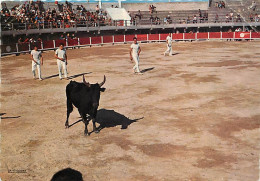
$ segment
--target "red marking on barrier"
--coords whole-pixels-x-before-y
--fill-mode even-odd
[[[220,39],[221,37],[221,33],[219,32],[210,32],[209,35],[210,40],[211,38],[216,39]]]
[[[160,34],[160,40],[166,40],[166,39],[169,34]]]
[[[195,39],[195,33],[184,33],[184,39]]]
[[[73,46],[78,45],[78,39],[77,38],[75,39],[68,39],[68,46]]]
[[[208,39],[208,33],[197,33],[197,39]]]
[[[124,42],[124,35],[115,35],[114,38],[114,42]]]
[[[153,41],[154,40],[158,41],[159,39],[159,34],[149,34],[148,36],[148,40]]]
[[[235,38],[242,39],[250,39],[250,32],[236,32],[235,34]]]
[[[113,37],[111,36],[103,36],[103,43],[113,43]]]
[[[147,34],[141,34],[137,35],[137,40],[140,41],[147,41]]]
[[[183,33],[179,33],[177,34],[172,34],[172,39],[175,40],[182,40],[183,38]]]
[[[251,34],[251,38],[260,38],[260,33],[256,32],[252,32]]]
[[[91,44],[101,44],[102,43],[101,39],[101,35],[100,37],[91,37]]]
[[[232,39],[233,38],[233,34],[235,33],[231,32],[222,32],[222,38],[225,39]]]
[[[47,40],[49,41],[44,41],[43,44],[43,48],[46,49],[50,48],[54,48],[53,40]]]
[[[55,47],[59,47],[61,43],[65,46],[66,46],[66,40],[55,40]]]
[[[80,45],[89,45],[90,43],[90,38],[88,37],[86,38],[80,38]]]
[[[136,36],[134,35],[125,35],[125,40],[126,42],[133,41],[133,38]]]

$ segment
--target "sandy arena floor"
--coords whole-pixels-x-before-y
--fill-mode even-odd
[[[169,181],[176,180],[209,181],[228,180],[254,181],[258,180],[259,158],[260,86],[260,42],[180,42],[174,44],[175,55],[171,57],[164,57],[162,53],[166,50],[165,43],[141,44],[142,50],[140,61],[140,68],[144,71],[144,75],[133,75],[131,69],[133,65],[129,59],[129,45],[121,45],[85,48],[73,50],[68,50],[69,63],[68,67],[69,75],[76,77],[72,80],[82,81],[81,73],[86,73],[86,80],[92,83],[102,82],[104,73],[107,77],[106,90],[101,96],[98,118],[98,122],[105,122],[109,125],[98,134],[93,133],[89,136],[84,136],[84,125],[81,121],[67,130],[64,125],[66,118],[66,101],[65,88],[69,81],[65,80],[60,81],[57,76],[58,71],[53,51],[45,52],[44,56],[43,77],[49,77],[43,81],[33,80],[31,70],[31,61],[29,55],[2,57],[1,64],[2,83],[1,88],[1,113],[6,113],[1,120],[1,177],[3,181],[45,181],[50,180],[53,174],[59,170],[68,167],[79,170],[86,181],[127,181],[138,180],[142,181],[165,180]],[[70,125],[80,118],[75,108],[70,119]],[[8,169],[15,172],[24,169],[26,173],[8,173]],[[130,124],[125,130],[119,124]],[[135,119],[140,119],[136,122],[130,123]],[[92,130],[92,122],[88,129]]]

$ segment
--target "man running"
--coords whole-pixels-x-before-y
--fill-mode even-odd
[[[168,52],[169,56],[172,56],[172,41],[171,34],[170,32],[166,39],[167,49],[164,53],[164,55],[165,57]]]
[[[36,79],[36,66],[38,70],[38,72],[39,80],[43,80],[41,76],[41,65],[43,65],[43,57],[41,51],[38,51],[38,47],[36,46],[34,46],[34,48],[31,52],[32,64],[32,68],[33,78]]]
[[[57,63],[58,67],[59,75],[60,80],[62,80],[62,67],[64,71],[64,75],[67,80],[68,80],[67,71],[67,56],[65,48],[64,50],[64,45],[61,43],[59,47],[56,51],[55,54],[55,58],[57,59]]]
[[[139,69],[139,57],[141,50],[140,46],[137,42],[137,38],[135,36],[133,39],[134,43],[131,44],[130,53],[130,60],[133,61],[134,59],[135,65],[133,68],[134,73],[142,74]]]

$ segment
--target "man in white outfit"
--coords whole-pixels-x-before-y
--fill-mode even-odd
[[[171,34],[170,32],[166,39],[167,49],[164,53],[164,55],[165,57],[168,52],[169,56],[172,56],[172,41]]]
[[[41,51],[38,51],[37,45],[36,47],[35,45],[34,50],[31,51],[32,63],[32,68],[33,78],[36,79],[36,66],[38,70],[38,72],[39,80],[43,80],[41,76],[41,65],[43,65],[43,57]]]
[[[133,61],[134,59],[135,65],[133,68],[134,73],[142,74],[139,69],[139,57],[141,50],[140,46],[137,42],[137,38],[135,36],[133,39],[134,41],[135,42],[131,44],[130,53],[130,60]]]
[[[60,80],[62,80],[62,67],[64,71],[64,75],[67,80],[68,80],[67,69],[67,59],[66,50],[64,49],[64,45],[62,44],[60,44],[59,48],[56,50],[55,55],[56,60],[57,58],[57,63],[58,67],[59,75]]]

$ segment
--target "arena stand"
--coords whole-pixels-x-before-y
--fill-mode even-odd
[[[6,39],[11,40],[17,37],[26,35],[29,38],[34,35],[39,35],[47,37],[43,40],[37,42],[37,46],[43,50],[55,49],[61,41],[68,47],[74,47],[121,43],[126,43],[132,40],[133,36],[137,36],[139,40],[143,42],[158,41],[165,41],[166,32],[171,32],[174,40],[178,41],[201,40],[207,40],[216,39],[220,40],[231,39],[233,40],[238,39],[255,40],[260,38],[255,27],[260,27],[260,22],[248,22],[244,18],[242,22],[236,22],[233,18],[226,23],[226,14],[232,12],[234,17],[240,12],[238,8],[249,6],[250,2],[248,1],[240,6],[232,4],[232,0],[225,1],[227,7],[219,9],[215,7],[216,0],[199,0],[201,2],[194,2],[198,0],[191,0],[188,2],[170,2],[166,1],[159,3],[155,0],[144,3],[132,3],[128,0],[121,4],[134,19],[126,22],[121,20],[115,21],[109,21],[106,16],[106,21],[94,20],[96,21],[84,21],[78,20],[67,26],[66,22],[60,21],[57,27],[57,22],[49,23],[21,23],[17,24],[10,22],[1,23],[1,35]],[[17,43],[5,42],[1,46],[2,50],[1,55],[16,54],[31,51],[33,43]],[[80,3],[76,1],[70,4],[73,10],[82,5],[89,12],[94,14],[97,1],[90,0],[91,3]],[[85,34],[75,39],[61,40],[56,40],[59,38],[49,38],[49,35],[72,33]],[[102,4],[101,10],[104,11],[112,6],[118,6],[117,2],[110,0]],[[53,2],[43,2],[44,9],[53,8],[57,8],[57,4]],[[243,32],[230,32],[229,30],[237,27],[241,28]],[[152,3],[156,8],[153,12],[149,12],[149,7]],[[150,20],[151,16],[157,17],[161,20],[155,22]],[[18,2],[9,2],[8,8],[12,7]],[[135,16],[138,12],[139,9],[142,15],[141,19]],[[197,18],[197,22],[193,22],[194,14]],[[170,17],[171,21],[165,21],[165,17]],[[216,14],[218,14],[218,22],[215,21]],[[251,30],[247,29],[247,33],[245,27],[251,27]],[[59,4],[65,4],[63,1]],[[202,19],[199,18],[201,13]],[[56,27],[52,26],[56,23]],[[116,35],[120,33],[122,35]]]
[[[133,37],[137,37],[139,42],[165,42],[166,38],[169,34],[137,34],[133,35],[121,35],[103,36],[89,37],[72,39],[56,40],[43,41],[32,43],[19,43],[7,45],[1,45],[1,56],[7,55],[24,53],[28,53],[32,50],[35,45],[42,51],[51,50],[58,48],[59,44],[62,43],[68,48],[80,47],[85,46],[93,46],[98,45],[111,44],[128,43],[133,41]],[[188,41],[209,40],[225,40],[229,39],[236,40],[260,40],[260,33],[254,32],[210,32],[206,33],[185,33],[171,34],[173,41]]]

